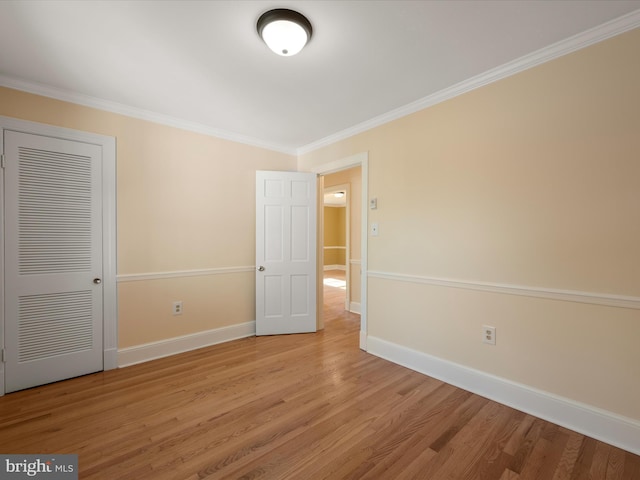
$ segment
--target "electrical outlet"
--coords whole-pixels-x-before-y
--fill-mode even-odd
[[[173,310],[172,308],[173,315],[181,315],[183,312],[183,306],[182,301],[176,301],[174,302],[173,303]]]
[[[492,326],[484,325],[483,326],[483,338],[482,342],[487,344],[494,345],[496,344],[496,328]]]

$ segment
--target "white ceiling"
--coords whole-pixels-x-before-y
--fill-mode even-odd
[[[343,136],[416,105],[466,81],[617,18],[627,29],[640,26],[640,0],[432,1],[297,0],[269,1],[21,1],[0,1],[0,84],[179,126],[294,154],[333,138]],[[292,8],[308,16],[315,30],[310,44],[296,57],[281,57],[271,53],[256,34],[255,20],[270,8]],[[592,32],[589,42],[600,39]]]

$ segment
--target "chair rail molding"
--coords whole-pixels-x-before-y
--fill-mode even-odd
[[[124,274],[117,275],[117,282],[120,283],[124,282],[141,281],[174,278],[215,275],[254,272],[256,268],[255,266],[233,266],[231,267],[226,267],[186,270],[144,273]]]
[[[590,292],[546,288],[506,284],[441,278],[368,270],[368,277],[397,281],[463,289],[533,297],[563,301],[583,303],[630,309],[640,309],[640,297],[627,296]]]

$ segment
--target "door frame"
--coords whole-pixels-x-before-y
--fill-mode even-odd
[[[367,313],[368,309],[367,294],[368,236],[368,152],[363,152],[344,158],[326,163],[314,167],[309,170],[322,176],[360,166],[361,170],[362,191],[361,194],[361,311],[360,348],[365,351],[367,350],[367,336],[368,328]],[[319,202],[319,209],[323,209],[323,203]],[[318,276],[323,275],[323,271],[319,269]],[[318,280],[322,285],[322,276]]]
[[[117,297],[116,276],[117,272],[116,201],[116,138],[108,136],[6,117],[0,115],[0,153],[4,152],[4,130],[8,130],[93,144],[102,148],[102,185],[103,207],[102,211],[103,233],[103,272],[102,276],[103,292],[103,369],[108,370],[117,368]],[[0,303],[4,306],[5,278],[5,261],[4,202],[5,180],[4,169],[0,169]],[[5,315],[3,307],[0,311],[0,348],[4,349]],[[5,394],[5,363],[0,360],[0,396]]]

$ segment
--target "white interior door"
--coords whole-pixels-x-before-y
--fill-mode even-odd
[[[257,171],[256,179],[256,335],[263,335],[316,332],[316,283],[317,261],[316,256],[317,174],[294,172]]]
[[[6,130],[4,134],[5,175],[5,391],[9,392],[101,370],[103,366],[102,209],[102,160],[100,147],[92,144]]]

